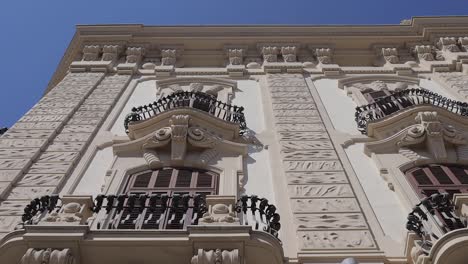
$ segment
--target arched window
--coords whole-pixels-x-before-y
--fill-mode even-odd
[[[415,167],[405,172],[406,175],[409,181],[420,198],[427,197],[437,192],[441,193],[446,192],[452,197],[454,193],[464,193],[468,192],[468,166],[456,165],[451,165],[431,164],[429,165]]]
[[[125,207],[119,212],[115,212],[112,228],[123,229],[182,229],[191,224],[192,216],[196,213],[194,209],[194,196],[199,195],[204,196],[212,194],[217,194],[218,175],[208,171],[189,168],[166,168],[158,170],[140,172],[130,176],[125,189]]]

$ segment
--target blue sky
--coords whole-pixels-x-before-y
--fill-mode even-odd
[[[154,0],[148,1],[131,0],[123,1],[118,0],[110,1],[89,0],[81,1],[51,0],[26,0],[2,1],[0,12],[0,50],[1,54],[0,73],[1,80],[0,87],[0,127],[12,125],[40,99],[46,86],[74,33],[76,24],[140,23],[150,25],[175,25],[228,24],[397,24],[403,19],[415,16],[452,15],[468,15],[468,0],[433,1],[399,0],[363,0],[359,1],[347,0],[284,0],[256,1],[191,0],[181,1],[177,0],[163,1]]]

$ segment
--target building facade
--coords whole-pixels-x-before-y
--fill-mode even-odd
[[[460,264],[468,261],[468,232],[466,225],[468,206],[468,17],[417,17],[398,25],[374,26],[177,26],[103,25],[79,26],[44,95],[36,105],[0,137],[0,263],[42,264],[221,263],[229,264],[330,263]]]

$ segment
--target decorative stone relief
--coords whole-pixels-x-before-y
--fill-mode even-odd
[[[274,46],[266,46],[262,47],[261,52],[265,63],[266,62],[277,62],[278,48]]]
[[[460,52],[460,50],[457,44],[457,39],[454,37],[441,37],[437,43],[440,49],[444,51],[456,52]]]
[[[217,249],[212,250],[198,249],[197,254],[193,256],[191,260],[191,264],[241,264],[241,262],[238,249],[229,250]]]
[[[394,64],[396,64],[400,62],[398,55],[398,51],[397,48],[382,48],[382,55],[387,63]]]
[[[206,201],[208,208],[208,212],[203,215],[199,221],[199,225],[214,225],[239,224],[239,218],[236,217],[237,215],[234,209],[236,202],[235,196],[207,196]]]
[[[281,52],[284,62],[296,62],[296,56],[297,48],[294,46],[285,46],[281,47]]]
[[[99,45],[85,45],[83,49],[83,61],[97,61],[99,57],[99,52],[100,54],[101,49]]]
[[[318,111],[313,98],[307,87],[303,76],[298,74],[272,74],[266,76],[271,96],[277,134],[281,148],[282,166],[288,185],[288,191],[295,222],[296,231],[301,240],[303,249],[309,251],[336,248],[342,249],[357,248],[372,248],[376,247],[360,208],[344,171]],[[331,63],[331,50],[319,50],[318,54],[322,56],[322,62]],[[310,231],[317,229],[328,229],[331,231]]]
[[[315,54],[319,63],[324,64],[331,64],[332,62],[332,50],[329,48],[318,48],[316,49],[315,50]]]
[[[350,249],[357,248],[355,249],[373,248],[376,246],[371,235],[369,231],[305,231],[303,232],[297,232],[300,239],[303,249]]]
[[[67,248],[63,249],[55,249],[49,248],[45,249],[29,248],[21,259],[20,264],[79,264],[75,258],[72,253],[71,249]]]
[[[457,72],[452,72],[454,73],[440,73],[435,76],[437,81],[439,81],[451,90],[452,90],[456,93],[461,97],[465,99],[468,99],[468,75],[466,74],[461,73]],[[467,46],[468,44],[468,39],[467,41]]]
[[[468,37],[460,37],[458,40],[459,43],[462,48],[463,51],[468,52]]]
[[[145,53],[145,49],[142,47],[127,47],[126,54],[126,62],[129,63],[140,63]]]
[[[92,196],[63,196],[61,200],[62,200],[62,205],[59,212],[53,211],[41,219],[41,221],[37,224],[42,225],[60,225],[64,224],[69,225],[85,225],[87,221],[93,214],[91,209],[93,205]]]
[[[103,51],[102,60],[105,61],[114,61],[118,60],[122,49],[122,46],[118,45],[104,45],[102,51]]]
[[[229,59],[229,64],[232,65],[242,65],[243,63],[244,49],[239,49],[233,48],[227,50],[227,54]]]
[[[433,46],[429,45],[418,45],[414,47],[414,50],[417,55],[418,59],[422,61],[435,61],[433,60],[442,61],[446,59],[441,55],[441,54],[437,52]]]
[[[161,57],[162,55],[161,62],[164,67],[165,66],[175,66],[176,63],[177,51],[176,49],[162,49],[161,52]]]

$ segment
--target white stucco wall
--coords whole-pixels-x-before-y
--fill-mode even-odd
[[[337,131],[344,132],[350,134],[354,134],[358,135],[362,134],[357,130],[355,119],[355,109],[357,105],[353,102],[352,98],[346,95],[346,92],[338,87],[338,81],[329,79],[321,79],[314,82],[314,84],[324,105],[328,115],[330,118],[333,126]]]
[[[113,157],[112,147],[108,147],[101,150],[98,150],[92,160],[74,191],[73,194],[80,195],[91,195],[95,196],[102,193],[101,189],[104,184],[107,170],[111,168],[114,155]]]
[[[114,134],[120,136],[126,136],[125,130],[123,124],[124,124],[124,120],[127,114],[130,113],[132,108],[135,107],[145,105],[155,101],[156,97],[156,84],[155,80],[149,80],[137,84],[132,94],[126,103],[123,109],[114,123],[110,131]]]
[[[396,193],[389,189],[387,184],[380,174],[372,159],[364,154],[364,146],[363,142],[358,144],[354,144],[345,149],[345,151],[365,193],[374,211],[385,234],[387,235],[397,242],[404,244],[406,237],[406,219],[408,212],[405,212],[399,198]]]
[[[245,176],[245,194],[254,194],[266,198],[273,203],[275,202],[273,189],[270,156],[267,149],[257,150],[259,148],[249,147],[249,154],[245,157],[244,161],[246,169]],[[258,137],[265,129],[264,108],[262,104],[260,85],[255,81],[251,80],[242,80],[238,82],[238,88],[232,101],[233,104],[239,106],[244,106],[247,125]]]

